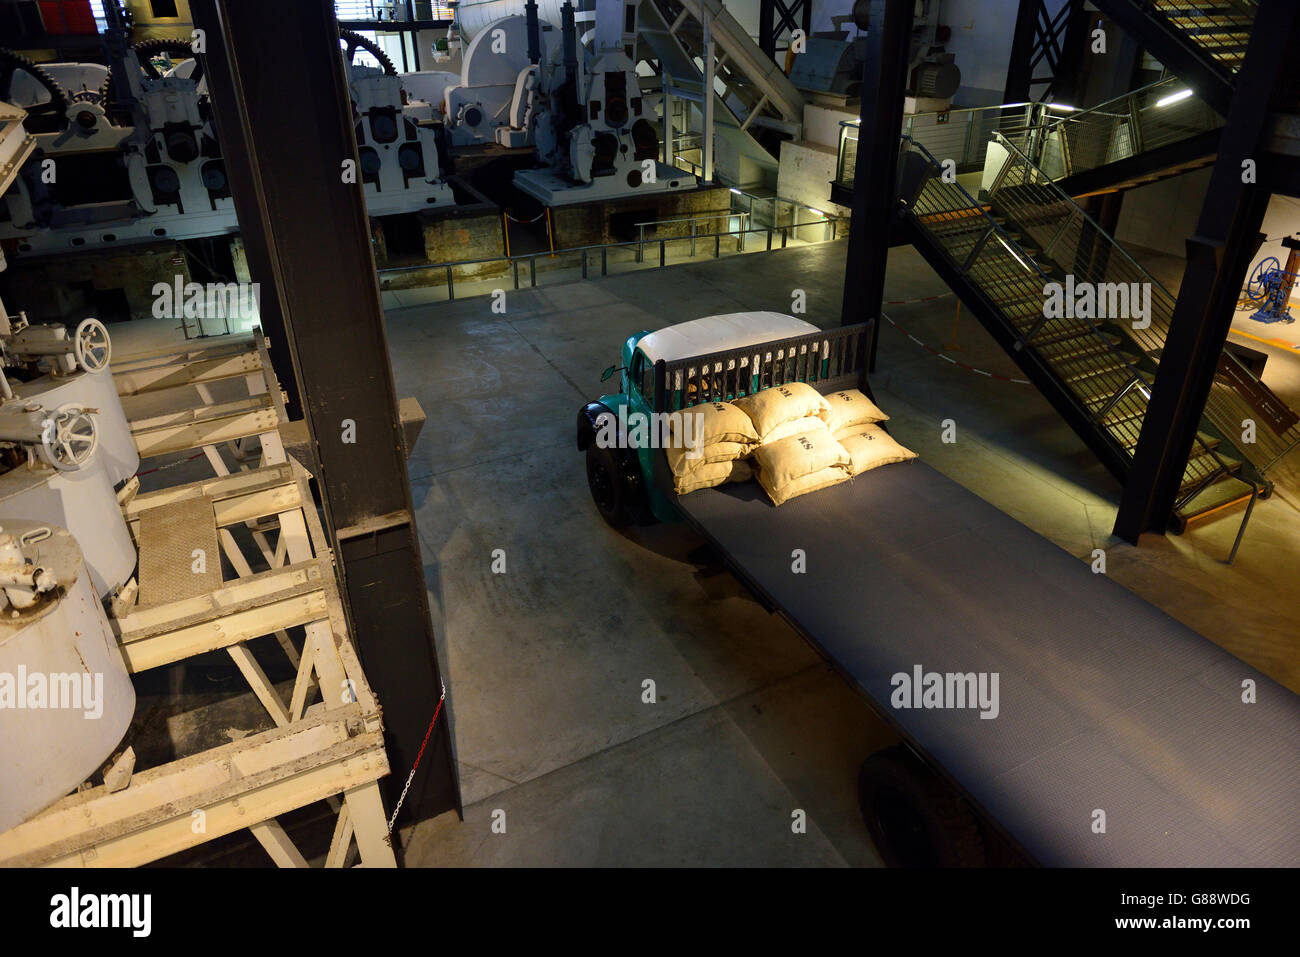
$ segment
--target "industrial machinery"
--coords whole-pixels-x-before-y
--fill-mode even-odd
[[[96,593],[102,598],[115,592],[131,578],[136,565],[136,550],[118,504],[117,491],[136,474],[139,458],[107,365],[111,350],[106,330],[96,319],[85,320],[71,337],[61,326],[23,326],[20,318],[4,320],[10,331],[0,336],[5,366],[0,379],[0,514],[28,517],[72,530],[82,548]]]
[[[0,833],[11,828],[77,787],[108,759],[123,738],[133,717],[136,695],[115,636],[106,617],[78,543],[66,529],[38,521],[0,518]],[[0,512],[14,514],[2,504]]]
[[[536,146],[539,169],[517,171],[514,185],[549,206],[695,187],[697,181],[693,175],[660,162],[659,120],[650,101],[641,95],[634,59],[637,0],[587,0],[584,10],[558,0],[489,0],[457,7],[457,30],[469,42],[464,49],[460,82],[446,86],[443,104],[451,144],[461,146],[488,142],[509,147]],[[592,27],[579,36],[578,23]]]
[[[345,47],[360,167],[368,211],[372,217],[454,204],[454,196],[444,177],[438,143],[439,124],[429,103],[404,97],[403,80],[383,50],[362,35],[342,29],[340,37]],[[365,48],[381,64],[378,69],[355,64],[355,51]]]
[[[10,63],[9,80],[0,94],[28,110],[28,127],[37,137],[37,152],[24,168],[17,186],[6,195],[7,221],[0,221],[0,238],[16,239],[19,254],[37,254],[168,238],[183,239],[232,233],[238,226],[208,103],[201,63],[193,60],[187,44],[179,41],[153,40],[122,49],[112,68],[94,64],[51,64],[41,68],[5,50],[0,55]],[[154,61],[154,57],[177,57],[181,63],[163,71]],[[70,93],[63,81],[80,87]]]
[[[802,90],[845,97],[859,95],[866,35],[860,31],[856,37],[849,37],[848,25],[855,19],[852,13],[830,17],[834,30],[817,33],[807,38],[803,52],[788,55],[788,73],[795,86]],[[961,72],[955,63],[955,55],[946,51],[944,44],[951,38],[951,28],[941,23],[940,0],[919,0],[909,55],[907,96],[917,99],[950,101],[961,84]],[[937,107],[934,103],[926,105],[925,110]]]
[[[36,137],[36,151],[7,197],[0,221],[0,238],[16,239],[18,254],[38,254],[160,240],[182,240],[233,234],[239,228],[210,105],[202,61],[183,40],[155,39],[128,46],[124,26],[109,27],[109,47],[116,51],[113,65],[70,63],[38,65],[15,53],[0,49],[0,97],[28,110],[27,127]],[[397,71],[380,48],[358,34],[342,30],[359,151],[360,173],[370,215],[379,216],[455,204],[440,162],[437,121],[431,104],[406,100]],[[352,63],[358,48],[369,50],[381,64],[379,71]]]
[[[98,597],[110,595],[130,579],[136,564],[136,551],[117,501],[117,490],[130,481],[138,469],[139,457],[109,369],[112,351],[108,331],[98,319],[86,318],[70,333],[63,325],[30,325],[24,315],[10,316],[0,301],[0,516],[19,516],[72,530],[81,544],[90,581]],[[22,126],[27,114],[0,103],[0,199],[12,188],[35,144]],[[7,264],[0,253],[0,272]]]
[[[1287,261],[1284,269],[1276,257],[1268,257],[1257,264],[1250,277],[1240,307],[1258,307],[1249,318],[1262,323],[1293,323],[1295,319],[1290,310],[1290,297],[1300,270],[1300,238],[1284,237],[1281,244],[1288,250]]]

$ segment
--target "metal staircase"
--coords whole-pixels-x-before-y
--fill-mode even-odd
[[[803,97],[779,67],[764,54],[719,0],[645,0],[638,7],[638,38],[646,44],[643,53],[655,64],[663,89],[671,79],[670,95],[704,104],[704,22],[707,18],[715,52],[714,120],[716,137],[728,154],[737,158],[734,169],[719,169],[720,178],[729,185],[747,185],[746,165],[765,170],[774,180],[781,132],[795,133],[802,125]],[[692,126],[702,135],[701,123],[695,122]]]
[[[1182,79],[1169,77],[1083,111],[1062,115],[1040,107],[1035,116],[1036,121],[1019,130],[1001,131],[1036,165],[1055,180],[1063,191],[1073,196],[1104,189],[1128,189],[1212,164],[1225,120],[1211,107],[1196,96]]]
[[[994,137],[1010,155],[983,204],[945,175],[941,161],[910,137],[904,136],[899,192],[910,240],[1111,472],[1123,482],[1130,468],[1176,298],[1147,273],[1006,135]],[[1176,524],[1248,495],[1251,501],[1272,491],[1266,470],[1300,441],[1300,427],[1294,414],[1233,357],[1225,354],[1187,462],[1175,510]],[[1092,316],[1069,317],[1074,309],[1049,319],[1045,303],[1052,282],[1067,290],[1091,288],[1106,305]],[[1136,322],[1132,294],[1150,298],[1149,315]],[[1255,442],[1242,440],[1246,420],[1255,423]]]
[[[1256,0],[1093,0],[1095,6],[1111,17],[1127,32],[1138,39],[1159,61],[1194,87],[1202,98],[1225,116],[1232,96],[1235,75],[1243,62],[1250,33],[1259,8]]]

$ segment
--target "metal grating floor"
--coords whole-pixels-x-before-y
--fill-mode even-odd
[[[221,559],[212,501],[206,497],[186,499],[144,511],[140,518],[139,608],[146,608],[208,594],[222,585]]]

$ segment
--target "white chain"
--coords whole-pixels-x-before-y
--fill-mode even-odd
[[[397,802],[393,813],[388,822],[387,829],[391,834],[397,818],[411,785],[418,766],[418,758],[417,765],[413,766]],[[446,693],[445,688],[445,681],[443,679],[441,693],[438,704],[441,705],[445,702]],[[437,713],[437,706],[435,709],[435,717]]]

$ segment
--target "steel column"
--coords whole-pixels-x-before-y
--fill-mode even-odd
[[[191,0],[195,21],[206,33],[207,67],[214,112],[253,280],[260,283],[262,319],[278,355],[292,360],[284,384],[296,386],[309,432],[330,543],[344,583],[343,595],[363,666],[382,704],[389,757],[394,774],[386,780],[390,808],[415,760],[440,695],[443,680],[435,649],[361,178],[344,172],[358,169],[350,103],[333,6],[328,0],[297,0],[289,6],[256,0]],[[418,819],[460,807],[460,798],[447,716],[441,716],[404,809],[404,820]],[[267,91],[297,89],[293,97],[270,95]],[[345,689],[322,688],[325,694],[343,694]]]
[[[1274,90],[1289,88],[1297,73],[1292,32],[1298,21],[1295,0],[1262,0],[1255,23],[1194,237],[1187,240],[1187,265],[1115,525],[1115,534],[1134,544],[1143,531],[1165,532],[1250,262],[1270,196],[1262,186],[1243,182],[1243,163],[1264,157]]]
[[[890,236],[899,207],[896,183],[914,8],[913,0],[870,0],[868,9],[869,23],[864,61],[859,132],[842,308],[841,325],[847,325],[874,320],[870,353],[870,369],[874,372]]]

